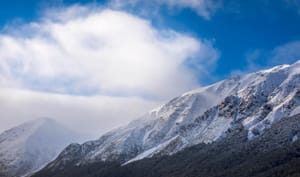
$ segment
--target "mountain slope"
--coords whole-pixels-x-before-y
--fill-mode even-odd
[[[165,155],[171,155],[191,146],[201,143],[208,144],[224,138],[228,132],[239,130],[246,130],[248,141],[260,135],[274,123],[282,118],[297,114],[300,104],[300,61],[292,65],[282,65],[269,69],[222,81],[215,84],[186,93],[172,100],[166,104],[148,113],[143,117],[132,122],[127,126],[115,130],[107,133],[97,140],[87,142],[81,145],[77,144],[73,144],[67,147],[59,156],[56,160],[49,164],[46,168],[54,170],[58,169],[62,169],[70,165],[81,165],[104,161],[114,161],[125,164],[146,158]]]
[[[32,121],[28,122],[14,128],[8,130],[0,134],[0,176],[3,177],[19,177],[27,174],[39,169],[50,161],[57,156],[60,151],[67,145],[72,142],[79,140],[78,134],[75,133],[67,129],[53,120],[48,118],[42,118]]]
[[[156,157],[145,159],[122,166],[120,163],[112,162],[99,162],[91,164],[86,164],[75,166],[68,166],[60,170],[52,171],[48,169],[43,169],[32,177],[92,177],[94,176],[101,177],[181,177],[185,176],[192,177],[200,177],[198,176],[212,177],[296,177],[300,176],[300,139],[294,137],[300,137],[300,114],[297,115],[283,119],[273,124],[261,135],[249,141],[247,137],[248,131],[239,129],[231,132],[227,132],[227,137],[209,144],[202,143],[185,149],[182,151],[170,156]]]

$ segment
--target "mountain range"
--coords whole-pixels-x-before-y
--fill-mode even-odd
[[[139,169],[138,165],[131,165],[150,159],[173,157],[190,148],[201,145],[209,151],[213,148],[217,153],[220,150],[214,148],[216,144],[226,140],[232,142],[239,142],[238,149],[243,149],[244,144],[250,144],[265,143],[259,139],[266,137],[266,132],[270,130],[274,124],[300,113],[300,61],[290,65],[282,65],[237,77],[233,77],[208,86],[191,91],[173,99],[165,104],[155,109],[150,111],[140,118],[130,123],[126,126],[116,129],[105,134],[98,139],[93,141],[89,141],[82,144],[71,144],[65,148],[55,160],[50,163],[40,172],[33,176],[45,176],[50,174],[58,176],[62,174],[71,174],[65,169],[71,169],[84,167],[89,169],[98,163],[98,168],[102,169],[100,164],[105,167],[111,168],[113,165],[113,170],[107,172],[110,174],[117,169],[133,166]],[[298,127],[294,130],[294,135],[290,134],[286,137],[287,141],[291,143],[291,138],[297,141],[299,128]],[[280,139],[275,139],[272,143],[277,144]],[[252,153],[249,149],[241,152]],[[223,159],[218,159],[224,162],[225,167],[227,161]],[[238,132],[236,136],[230,135],[234,132]],[[99,172],[97,176],[105,176]],[[292,119],[297,122],[297,116]],[[147,176],[161,176],[157,174]],[[228,138],[232,136],[241,138]],[[264,149],[269,152],[269,147]],[[271,143],[267,146],[273,146]],[[274,137],[267,137],[271,139]],[[248,154],[241,154],[245,156]],[[214,159],[217,157],[210,157]]]

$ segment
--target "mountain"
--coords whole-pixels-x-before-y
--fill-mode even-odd
[[[39,169],[55,158],[58,154],[64,148],[70,143],[79,140],[79,135],[67,129],[55,121],[51,119],[47,118],[40,118],[23,124],[8,130],[0,134],[0,177],[17,177],[24,176]]]
[[[209,144],[202,143],[185,149],[184,150],[170,156],[166,156],[147,158],[124,165],[116,162],[98,162],[90,164],[86,164],[75,166],[66,166],[62,170],[52,171],[48,169],[44,169],[33,176],[34,177],[108,177],[182,177],[186,176],[191,177],[197,177],[201,176],[208,177],[300,177],[300,138],[300,114],[290,117],[284,118],[276,122],[260,136],[248,141],[248,133],[246,129],[237,129],[228,133],[224,138]]]
[[[131,164],[138,160],[154,157],[155,158],[173,155],[190,147],[201,144],[209,145],[227,138],[231,132],[246,132],[246,141],[252,141],[259,137],[275,123],[286,117],[292,116],[300,112],[300,61],[290,65],[282,65],[269,69],[245,75],[224,80],[215,84],[197,89],[184,94],[174,99],[125,126],[107,133],[97,140],[88,142],[81,144],[72,144],[65,148],[56,159],[44,168],[45,171],[58,171],[66,169],[67,167],[82,166],[104,162],[122,164],[126,166]]]

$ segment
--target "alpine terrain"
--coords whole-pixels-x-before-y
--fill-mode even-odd
[[[0,134],[0,177],[16,177],[25,176],[39,169],[45,165],[50,161],[54,159],[63,148],[70,143],[77,142],[80,138],[80,136],[72,131],[67,129],[55,121],[49,118],[40,118],[23,124],[8,130]]]
[[[255,157],[269,157],[272,151],[280,157],[284,151],[277,152],[278,148],[284,145],[291,146],[298,144],[299,131],[299,116],[293,116],[300,113],[300,61],[290,65],[281,65],[265,70],[221,81],[217,83],[188,92],[149,112],[140,118],[123,127],[116,129],[105,134],[98,139],[80,144],[72,144],[66,147],[55,160],[48,164],[44,169],[37,173],[34,177],[59,176],[77,176],[71,173],[78,169],[82,176],[93,176],[95,172],[99,176],[120,176],[119,172],[125,176],[169,176],[186,176],[186,174],[176,172],[185,169],[188,173],[192,169],[188,176],[193,176],[194,172],[200,176],[225,176],[230,173],[224,169],[231,171],[244,169],[240,166],[245,158],[250,159],[248,163],[257,163]],[[161,170],[161,173],[148,173],[141,175],[142,171],[146,173],[149,168]],[[212,172],[222,165],[223,173],[220,169],[220,175]],[[193,156],[203,160],[189,161]],[[265,171],[273,165],[262,165]],[[291,125],[295,125],[294,129],[290,129]],[[156,166],[160,161],[162,166]],[[188,163],[190,168],[184,167]],[[164,175],[168,168],[170,171]],[[205,173],[200,169],[209,171]],[[255,153],[250,158],[250,153]],[[159,169],[163,167],[166,171]],[[247,147],[252,147],[252,151]]]

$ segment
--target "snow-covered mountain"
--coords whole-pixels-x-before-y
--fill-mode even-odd
[[[164,155],[171,155],[181,150],[199,143],[210,143],[226,136],[227,133],[237,129],[245,129],[248,133],[248,139],[251,140],[261,134],[275,122],[284,117],[294,115],[300,112],[300,61],[291,65],[283,65],[238,77],[231,78],[206,87],[203,87],[184,94],[174,99],[125,126],[107,133],[97,140],[87,142],[83,144],[72,144],[62,151],[56,160],[49,164],[46,168],[51,169],[61,169],[70,164],[77,165],[91,163],[99,161],[117,161],[125,164],[148,157]]]
[[[70,143],[75,142],[80,139],[80,136],[72,131],[69,130],[55,121],[51,119],[47,118],[42,118],[32,121],[28,122],[16,127],[8,130],[0,134],[0,177],[17,177],[24,176],[30,173],[39,169],[55,158],[61,150],[65,147]]]

